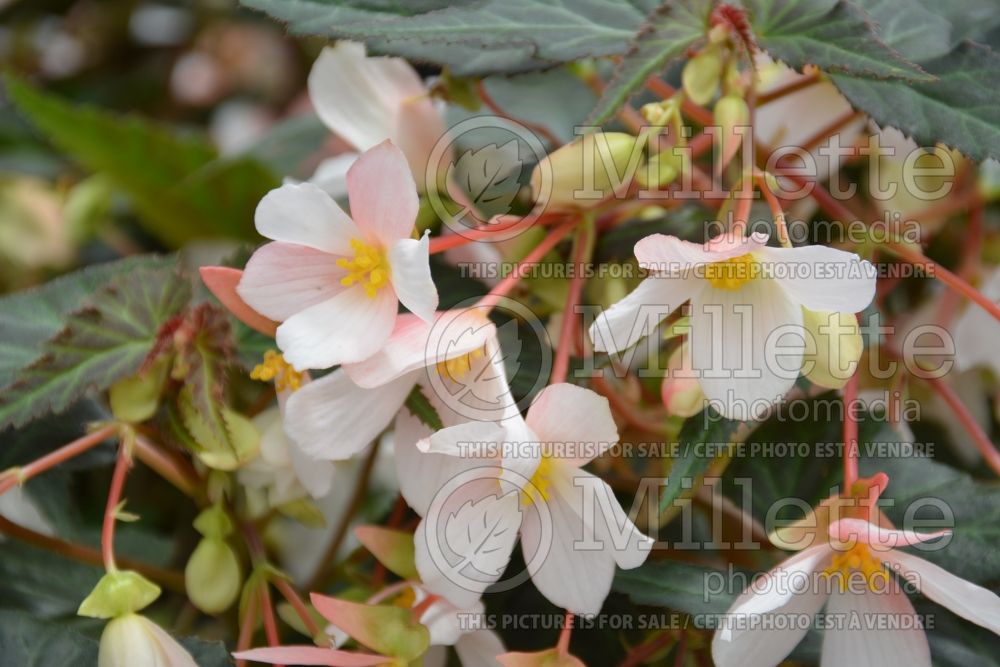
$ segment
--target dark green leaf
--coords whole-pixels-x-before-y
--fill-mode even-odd
[[[175,267],[176,257],[141,256],[90,266],[82,270],[56,279],[38,287],[20,292],[0,299],[0,387],[9,384],[18,372],[27,367],[39,357],[45,343],[64,328],[67,316],[88,304],[96,291],[110,283],[114,278],[149,269]]]
[[[666,68],[671,61],[682,56],[687,49],[704,36],[708,28],[708,17],[712,4],[701,0],[669,0],[653,11],[633,43],[631,48],[618,65],[596,108],[588,121],[592,124],[600,124],[610,118],[646,80],[651,75]]]
[[[143,268],[131,272],[128,280],[104,285],[85,306],[68,317],[64,328],[42,348],[42,355],[0,391],[0,430],[12,426],[18,427],[44,414],[63,411],[92,390],[104,390],[119,379],[135,373],[154,346],[162,327],[185,307],[190,297],[190,282],[171,269]]]
[[[214,237],[256,238],[252,215],[261,197],[278,184],[275,176],[252,159],[220,160],[212,146],[200,138],[182,135],[134,116],[122,116],[92,107],[70,105],[57,97],[43,93],[14,79],[7,78],[7,90],[15,104],[54,144],[88,169],[106,174],[128,194],[149,232],[166,243],[176,247],[192,239]]]
[[[287,23],[291,32],[364,41],[372,53],[394,55],[449,67],[454,76],[469,76],[527,71],[584,58],[622,53],[656,3],[652,0],[576,0],[571,3],[546,0],[487,0],[471,3],[420,2],[416,3],[374,3],[364,0],[241,0],[246,6],[263,11]]]
[[[865,77],[900,79],[919,81],[931,78],[916,65],[906,60],[879,40],[867,16],[855,6],[843,0],[831,6],[830,0],[746,0],[758,44],[775,58],[798,70],[808,64],[814,65],[825,71],[845,73]]]
[[[0,655],[4,664],[20,667],[46,667],[63,666],[84,667],[96,665],[98,656],[98,641],[86,636],[63,624],[43,622],[24,612],[10,611],[0,611]]]
[[[1000,13],[995,0],[949,0],[945,2],[938,0],[916,0],[930,12],[943,18],[951,24],[952,30],[952,44],[957,44],[966,39],[981,41],[986,34],[1000,25]]]
[[[436,410],[424,393],[420,385],[415,385],[405,401],[405,405],[412,415],[418,419],[425,425],[434,431],[440,430],[444,428],[441,418]]]
[[[723,593],[711,595],[707,591],[718,589],[718,582],[728,582],[730,578],[726,572],[698,565],[673,561],[649,561],[638,568],[618,571],[613,582],[613,590],[626,594],[633,603],[672,609],[705,619],[707,615],[724,614],[735,599],[738,592],[729,590],[728,585]]]
[[[721,451],[723,445],[734,442],[736,431],[742,422],[723,418],[710,407],[686,421],[678,437],[678,456],[672,459],[667,482],[660,494],[660,514],[669,511],[677,499],[686,491],[692,489],[711,463]]]
[[[937,81],[910,84],[894,81],[881,81],[838,74],[832,75],[832,80],[853,105],[869,114],[876,122],[897,128],[921,145],[930,146],[939,141],[961,151],[977,161],[990,157],[1000,157],[1000,57],[985,46],[966,43],[950,54],[924,64],[927,71],[938,77]]]
[[[919,63],[948,53],[952,47],[950,23],[944,18],[933,13],[920,4],[922,0],[850,0],[855,4],[866,10],[876,24],[879,37],[884,44],[897,51],[910,61]]]

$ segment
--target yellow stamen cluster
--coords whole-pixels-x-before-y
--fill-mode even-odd
[[[352,239],[351,244],[354,254],[354,259],[340,258],[336,261],[336,265],[347,270],[348,274],[341,279],[341,284],[348,287],[357,283],[361,285],[369,298],[374,298],[378,289],[389,282],[389,263],[383,252],[377,248],[358,239]]]
[[[442,361],[436,364],[436,370],[441,377],[456,382],[460,381],[464,376],[470,372],[473,362],[477,359],[483,357],[486,352],[481,348],[464,355]]]
[[[250,378],[261,381],[274,381],[276,390],[280,392],[287,390],[295,391],[301,387],[303,376],[301,372],[297,371],[284,359],[283,355],[273,350],[269,350],[265,354],[262,363],[257,365],[251,372]]]
[[[525,505],[530,505],[536,502],[549,501],[551,494],[551,486],[553,474],[553,460],[550,456],[543,455],[540,460],[539,464],[529,483],[522,491],[522,498]]]
[[[869,589],[876,589],[880,580],[884,583],[888,575],[881,561],[873,556],[869,548],[866,544],[859,542],[852,547],[845,550],[835,551],[831,565],[825,570],[825,574],[831,578],[838,577],[841,591],[847,591],[849,582],[858,581],[858,575]]]
[[[722,261],[707,264],[704,268],[704,276],[710,283],[714,287],[727,290],[735,290],[741,287],[746,283],[758,277],[761,272],[760,265],[751,252],[743,255]]]

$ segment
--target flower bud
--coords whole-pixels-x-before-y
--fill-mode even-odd
[[[575,140],[551,153],[538,163],[532,172],[531,185],[536,203],[554,209],[588,208],[627,188],[641,159],[637,138],[627,133],[595,132]]]
[[[722,61],[716,50],[710,48],[695,56],[686,63],[682,73],[682,80],[684,91],[693,102],[700,105],[704,105],[711,101],[717,92],[722,73]]]
[[[672,353],[668,361],[668,368],[661,387],[661,393],[662,401],[671,416],[686,418],[696,415],[704,409],[705,396],[697,379],[691,371],[692,367],[689,344],[685,342]]]
[[[689,154],[680,148],[676,147],[670,147],[651,157],[641,169],[636,173],[636,180],[643,189],[660,189],[669,185],[690,167]]]
[[[134,613],[130,613],[115,618],[109,622],[102,633],[99,650],[98,667],[135,667],[146,665],[161,667],[198,667],[191,655],[182,646],[160,627],[146,618]]]
[[[228,543],[222,539],[214,538],[204,538],[200,542],[189,559],[185,569],[185,581],[187,593],[193,605],[207,614],[215,614],[223,612],[234,603],[240,592],[242,580],[240,565],[236,555]]]
[[[167,359],[162,359],[150,368],[139,374],[120,380],[110,387],[109,397],[110,407],[115,418],[121,421],[132,423],[142,422],[152,417],[156,411],[168,368]]]
[[[823,311],[813,311],[803,308],[803,322],[805,330],[805,351],[803,357],[803,370],[807,379],[819,386],[831,389],[842,388],[853,374],[863,351],[863,343],[855,314]]]
[[[749,108],[745,100],[740,96],[731,94],[723,97],[717,102],[714,111],[714,121],[720,128],[720,137],[721,143],[719,155],[720,159],[719,168],[725,167],[731,160],[740,146],[742,136],[735,129],[748,126],[750,118]]]

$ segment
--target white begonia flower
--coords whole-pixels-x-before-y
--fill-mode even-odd
[[[580,468],[618,442],[618,433],[606,399],[589,390],[568,384],[546,386],[530,407],[526,420],[514,413],[497,423],[477,422],[445,428],[419,444],[423,451],[464,460],[464,464],[494,471],[448,494],[435,517],[446,522],[446,526],[430,526],[426,516],[415,533],[416,565],[427,588],[459,606],[470,606],[504,572],[519,531],[528,571],[535,585],[552,603],[578,614],[597,614],[609,592],[616,564],[630,570],[645,561],[653,541],[641,534],[621,508],[608,484]],[[491,549],[465,555],[478,571],[474,578],[446,569],[438,555],[442,546],[455,551],[455,545],[477,544],[489,539]]]
[[[454,392],[453,406],[466,420],[484,418],[497,414],[513,403],[502,366],[502,354],[496,339],[496,329],[479,308],[438,312],[432,325],[413,315],[400,315],[392,335],[376,354],[363,362],[348,364],[300,389],[288,401],[286,412],[286,430],[308,456],[318,459],[335,460],[349,458],[375,439],[393,420],[415,386],[420,382],[425,388],[425,394],[436,392]]]
[[[138,613],[129,613],[110,620],[102,633],[99,650],[98,667],[135,667],[141,665],[145,667],[198,667],[188,651],[156,624]]]
[[[805,346],[802,307],[820,311],[855,313],[867,307],[874,297],[876,279],[874,267],[854,254],[819,245],[791,248],[767,247],[767,234],[756,233],[749,237],[721,235],[702,245],[655,233],[637,242],[634,250],[640,266],[651,273],[630,295],[600,315],[589,330],[598,352],[620,352],[630,347],[654,329],[671,312],[690,300],[690,340],[693,369],[710,404],[726,418],[751,419],[782,398],[795,382],[801,368]]]
[[[923,534],[880,527],[863,519],[845,518],[830,524],[828,531],[831,542],[806,548],[766,574],[738,598],[727,613],[712,641],[713,660],[720,667],[773,667],[782,661],[805,635],[811,624],[802,621],[817,614],[825,602],[829,620],[825,625],[821,662],[822,667],[930,667],[931,657],[927,639],[912,604],[898,582],[889,574],[889,568],[914,585],[926,596],[964,618],[1000,635],[1000,598],[988,590],[964,580],[927,561],[892,547],[909,546],[947,535],[949,531]]]
[[[308,79],[309,94],[318,115],[328,128],[361,153],[387,139],[402,149],[419,189],[423,191],[429,158],[436,142],[445,136],[446,130],[442,111],[430,97],[426,86],[411,65],[401,58],[366,57],[364,44],[342,41],[334,46],[325,48],[314,64]]]
[[[299,370],[359,362],[376,353],[386,343],[395,325],[399,303],[428,322],[437,308],[438,295],[430,274],[428,236],[416,240],[411,237],[418,208],[416,189],[401,151],[386,141],[365,152],[347,173],[351,218],[325,192],[313,184],[284,185],[268,193],[258,206],[255,219],[258,232],[274,241],[259,248],[249,260],[237,288],[238,295],[257,312],[280,323],[275,337],[287,361]]]

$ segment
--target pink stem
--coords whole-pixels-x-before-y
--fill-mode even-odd
[[[858,479],[858,458],[859,454],[858,433],[858,424],[855,412],[857,402],[858,384],[858,375],[854,374],[848,381],[844,389],[843,401],[845,410],[844,414],[843,437],[845,448],[843,463],[844,469],[844,493],[850,493],[851,488]]]
[[[123,443],[119,448],[110,486],[103,522],[101,541],[102,557],[105,569],[112,572],[117,569],[114,557],[114,535],[117,518],[117,511],[120,504],[126,477],[131,464],[129,453],[127,448]]]
[[[92,432],[18,469],[11,471],[9,476],[0,478],[0,496],[16,485],[25,481],[83,453],[99,444],[115,433],[117,429],[117,425],[108,425]]]

